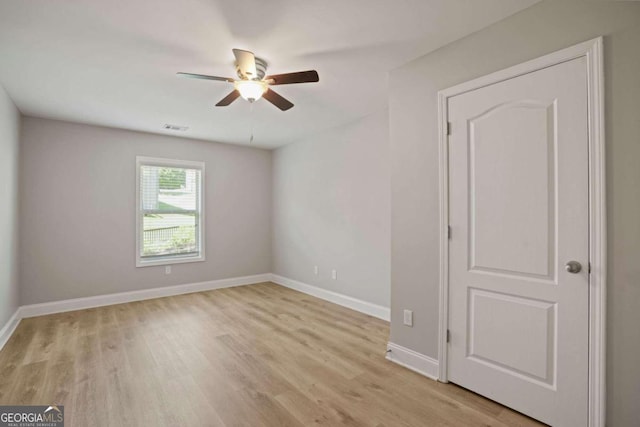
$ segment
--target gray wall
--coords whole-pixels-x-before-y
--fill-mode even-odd
[[[388,149],[388,114],[386,110],[356,122],[281,148],[274,152],[273,203],[273,272],[280,275],[389,308],[390,278],[390,172]],[[331,280],[331,269],[337,269],[339,279]],[[319,265],[320,275],[314,275],[313,265]]]
[[[545,1],[507,19],[416,60],[390,74],[390,125],[392,169],[392,341],[432,357],[437,357],[439,243],[438,238],[438,190],[437,91],[474,78],[601,35],[605,36],[605,64],[607,169],[608,247],[609,266],[608,287],[608,385],[608,425],[618,427],[638,425],[640,418],[640,275],[640,96],[640,2],[597,2]],[[415,309],[415,325],[412,329],[402,325],[402,308]]]
[[[20,304],[37,303],[271,272],[271,153],[265,150],[48,120],[24,117],[22,128],[20,170]],[[206,262],[175,264],[171,275],[164,275],[164,266],[135,268],[135,159],[137,155],[204,161],[206,165]]]
[[[18,199],[18,169],[20,114],[4,89],[0,85],[0,330],[15,312],[18,306],[17,244],[17,233],[18,225],[17,221]]]

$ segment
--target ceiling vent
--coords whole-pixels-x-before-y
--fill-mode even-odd
[[[166,124],[162,127],[167,130],[180,131],[185,131],[189,128],[186,126],[182,126],[170,124]]]

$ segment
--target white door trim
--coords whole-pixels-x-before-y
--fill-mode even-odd
[[[591,271],[589,293],[589,427],[605,427],[606,384],[605,380],[606,366],[605,356],[606,344],[605,328],[606,312],[606,223],[605,166],[603,54],[603,38],[599,37],[518,65],[443,90],[438,93],[439,134],[440,196],[440,268],[438,381],[448,382],[447,373],[448,358],[447,337],[449,300],[449,239],[448,235],[449,217],[449,172],[447,123],[448,119],[448,98],[457,95],[581,57],[586,57],[588,86],[589,158],[589,247]]]

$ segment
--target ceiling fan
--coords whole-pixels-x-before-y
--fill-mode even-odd
[[[318,82],[319,78],[318,73],[314,70],[265,76],[267,67],[266,61],[260,58],[255,57],[252,52],[238,49],[232,49],[236,59],[235,63],[238,79],[180,72],[176,74],[185,77],[210,80],[225,81],[234,85],[234,90],[215,105],[218,106],[227,106],[240,97],[252,103],[262,97],[283,111],[293,108],[294,104],[275,92],[269,86],[288,84]]]

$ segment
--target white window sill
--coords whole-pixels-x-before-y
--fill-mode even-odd
[[[184,263],[201,262],[206,260],[204,254],[199,256],[194,256],[184,257],[174,256],[160,257],[152,259],[146,260],[139,257],[136,261],[136,267],[144,267],[153,266],[170,265]]]

